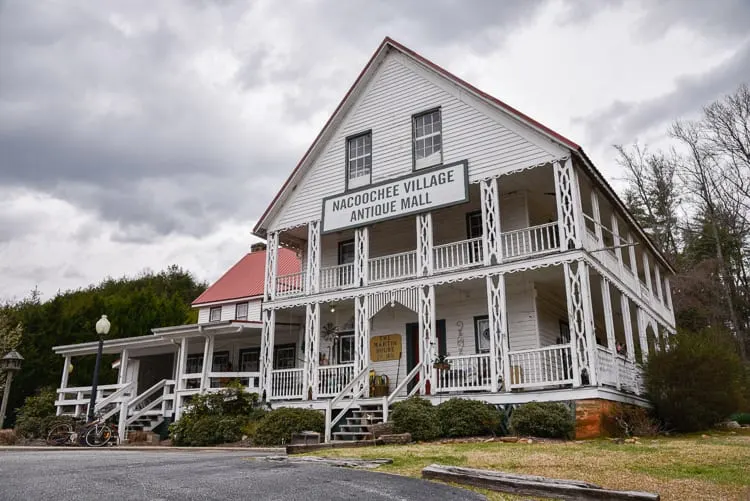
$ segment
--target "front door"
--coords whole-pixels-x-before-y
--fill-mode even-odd
[[[420,362],[419,335],[419,323],[407,323],[405,328],[406,342],[407,374],[411,372]],[[440,318],[436,323],[438,346],[438,355],[446,355],[446,321]],[[420,379],[418,374],[415,379],[408,384],[408,391],[411,391],[416,383]]]

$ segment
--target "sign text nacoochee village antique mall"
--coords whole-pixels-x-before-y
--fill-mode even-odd
[[[464,161],[459,163],[420,172],[401,178],[327,198],[323,202],[323,233],[360,226],[377,221],[406,215],[464,202],[468,200],[467,165]]]

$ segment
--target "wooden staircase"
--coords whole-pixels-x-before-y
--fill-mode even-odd
[[[382,404],[367,404],[361,403],[359,408],[350,410],[352,415],[345,418],[346,424],[339,425],[339,431],[332,432],[333,438],[332,442],[344,442],[368,440],[374,440],[374,436],[371,430],[372,426],[383,422],[383,409]]]

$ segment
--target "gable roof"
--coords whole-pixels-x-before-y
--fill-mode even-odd
[[[265,273],[266,251],[262,250],[248,253],[244,256],[193,302],[193,306],[237,299],[263,296],[264,290],[264,279]],[[278,261],[278,275],[296,273],[301,270],[301,264],[295,252],[286,248],[279,248]]]
[[[283,204],[296,186],[296,182],[305,172],[319,152],[333,133],[336,127],[355,103],[356,99],[365,88],[386,56],[389,50],[395,50],[436,72],[444,78],[461,87],[478,98],[496,107],[577,155],[594,178],[601,186],[607,199],[624,214],[629,223],[637,229],[638,233],[665,267],[674,273],[676,271],[643,230],[606,180],[596,168],[578,144],[530,117],[504,102],[482,91],[438,65],[389,37],[385,37],[327,121],[255,225],[252,234],[265,239],[267,230],[266,225],[273,212]]]

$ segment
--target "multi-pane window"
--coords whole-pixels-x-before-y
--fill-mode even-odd
[[[282,345],[274,347],[274,369],[291,369],[296,367],[296,346],[292,344],[290,345]]]
[[[339,335],[337,350],[337,363],[341,364],[345,364],[354,362],[354,333],[346,334]]]
[[[202,372],[203,358],[203,354],[195,354],[191,355],[188,355],[186,362],[186,374],[196,374]]]
[[[355,245],[354,240],[348,240],[346,241],[339,242],[338,249],[338,264],[340,265],[353,263],[355,259]]]
[[[209,319],[210,322],[217,322],[221,320],[221,310],[222,310],[221,306],[216,306],[218,307],[212,307],[210,308]]]
[[[238,303],[236,306],[236,310],[235,319],[238,320],[247,320],[248,318],[248,309],[249,303],[245,302],[246,303]]]
[[[260,348],[250,348],[246,349],[240,350],[239,357],[239,372],[259,372]]]
[[[467,238],[472,239],[481,237],[483,233],[483,226],[481,212],[479,211],[467,213]]]
[[[347,187],[351,189],[369,184],[371,180],[372,156],[372,137],[370,132],[347,139]]]
[[[436,165],[442,163],[442,145],[441,122],[441,114],[440,109],[414,116],[413,123],[414,151],[415,169],[419,169]]]

